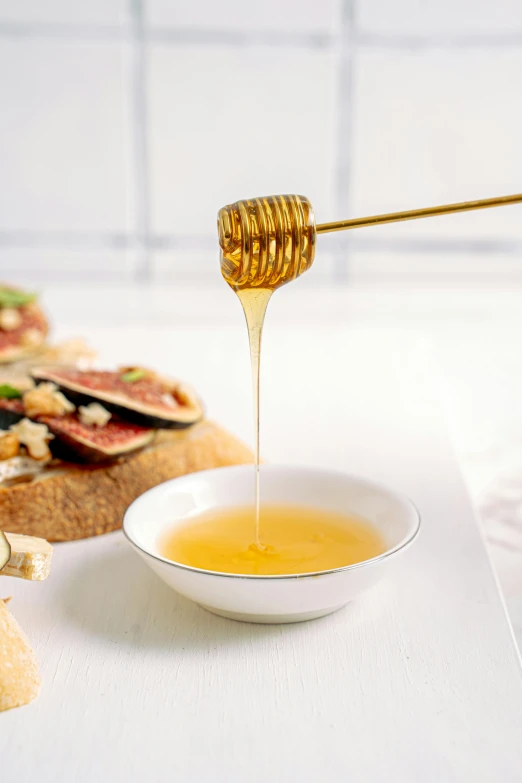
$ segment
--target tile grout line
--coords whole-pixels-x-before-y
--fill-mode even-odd
[[[462,238],[440,238],[440,236],[424,238],[372,238],[368,236],[347,235],[344,239],[351,250],[366,252],[416,253],[435,254],[443,252],[459,254],[476,253],[483,255],[495,254],[520,257],[522,250],[522,239],[495,239],[466,237]],[[136,246],[138,236],[133,233],[74,232],[34,231],[0,231],[0,249],[56,249],[72,251],[82,250],[94,252],[128,250]],[[143,241],[144,246],[149,250],[190,250],[204,253],[215,249],[215,236],[205,234],[154,234],[149,231]],[[334,253],[339,250],[339,242],[342,235],[333,235],[330,239],[331,248],[325,248],[326,252]]]
[[[129,0],[132,24],[131,49],[132,62],[129,77],[129,88],[131,104],[130,120],[131,124],[130,131],[132,142],[133,185],[135,192],[134,214],[136,228],[135,247],[137,254],[135,277],[135,282],[150,282],[151,273],[150,254],[150,213],[149,168],[147,145],[146,45],[144,37],[143,7],[141,0]]]
[[[355,0],[343,0],[341,11],[342,15],[339,48],[339,64],[337,94],[337,157],[335,170],[336,182],[336,203],[340,216],[349,216],[352,152],[353,111],[355,106],[353,91],[353,73],[355,59],[353,55],[353,37],[355,30]],[[342,284],[347,281],[349,272],[348,246],[347,237],[343,236],[339,238],[334,261],[332,282]]]
[[[221,45],[242,46],[259,45],[274,46],[291,46],[311,48],[328,48],[336,43],[336,35],[331,33],[298,32],[274,29],[229,31],[202,27],[147,27],[140,21],[142,41],[176,45]],[[479,47],[520,47],[522,43],[522,30],[487,34],[477,32],[429,35],[421,33],[414,34],[369,32],[353,30],[352,36],[354,46],[373,48],[389,48],[420,51],[433,48],[456,49]],[[120,25],[85,23],[8,22],[0,20],[0,38],[24,39],[30,38],[91,41],[95,40],[116,41],[126,40],[133,35],[133,23]],[[132,6],[139,5],[139,0],[130,0]]]

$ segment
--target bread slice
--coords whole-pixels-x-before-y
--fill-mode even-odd
[[[39,692],[41,682],[36,658],[24,633],[2,599],[0,599],[0,711],[6,710],[26,704],[36,698]]]
[[[0,489],[0,517],[3,529],[10,532],[36,536],[52,541],[61,541],[84,538],[105,533],[120,528],[125,510],[129,504],[145,491],[166,480],[189,473],[216,467],[254,462],[251,450],[213,422],[205,420],[184,430],[160,430],[153,443],[140,452],[110,465],[84,466],[65,464],[47,469],[32,480]]]

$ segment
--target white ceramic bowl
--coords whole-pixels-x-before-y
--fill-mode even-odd
[[[210,470],[167,481],[146,492],[131,504],[124,517],[123,530],[130,543],[158,575],[175,590],[214,613],[233,619],[262,623],[293,622],[317,618],[339,609],[380,579],[391,559],[403,553],[417,535],[420,524],[418,512],[409,500],[375,482],[334,471],[311,468],[261,465],[261,499],[267,503],[295,503],[342,512],[352,512],[372,522],[384,537],[388,547],[384,553],[367,561],[328,571],[306,575],[270,576],[239,575],[202,570],[173,562],[161,556],[158,550],[158,538],[163,531],[209,509],[251,503],[253,495],[254,467],[245,465]]]

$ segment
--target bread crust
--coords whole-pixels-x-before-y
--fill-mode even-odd
[[[253,462],[252,452],[233,436],[212,422],[205,420],[185,430],[160,431],[152,444],[141,452],[113,464],[102,466],[88,466],[68,465],[47,471],[36,480],[0,489],[0,517],[3,529],[10,532],[42,537],[50,541],[63,541],[84,538],[105,533],[121,527],[124,512],[130,503],[145,491],[166,480],[189,473],[216,467]]]

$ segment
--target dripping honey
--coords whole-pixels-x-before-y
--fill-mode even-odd
[[[206,512],[164,534],[159,543],[160,554],[175,562],[210,571],[261,576],[314,573],[343,567],[375,557],[385,551],[385,544],[378,531],[367,521],[359,517],[307,506],[262,504],[260,510],[260,525],[264,546],[258,547],[253,540],[255,506],[225,508]]]
[[[255,447],[255,503],[253,507],[227,509],[212,512],[175,529],[162,543],[162,553],[169,559],[206,570],[253,575],[275,575],[313,573],[345,566],[376,556],[384,550],[384,544],[377,532],[365,520],[307,507],[261,505],[259,481],[259,428],[260,356],[262,332],[267,306],[273,291],[298,277],[312,265],[315,252],[315,220],[310,202],[305,197],[286,195],[240,201],[219,210],[218,223],[222,275],[240,299],[247,323],[250,347],[254,401]]]
[[[247,324],[250,348],[254,407],[255,462],[255,544],[261,547],[260,524],[260,498],[259,475],[260,447],[260,413],[259,408],[260,386],[260,357],[262,333],[267,305],[274,290],[296,278],[312,265],[315,251],[315,222],[312,206],[305,197],[294,195],[283,195],[241,201],[221,209],[218,216],[218,231],[221,250],[221,270],[224,278],[237,294],[241,302]]]

